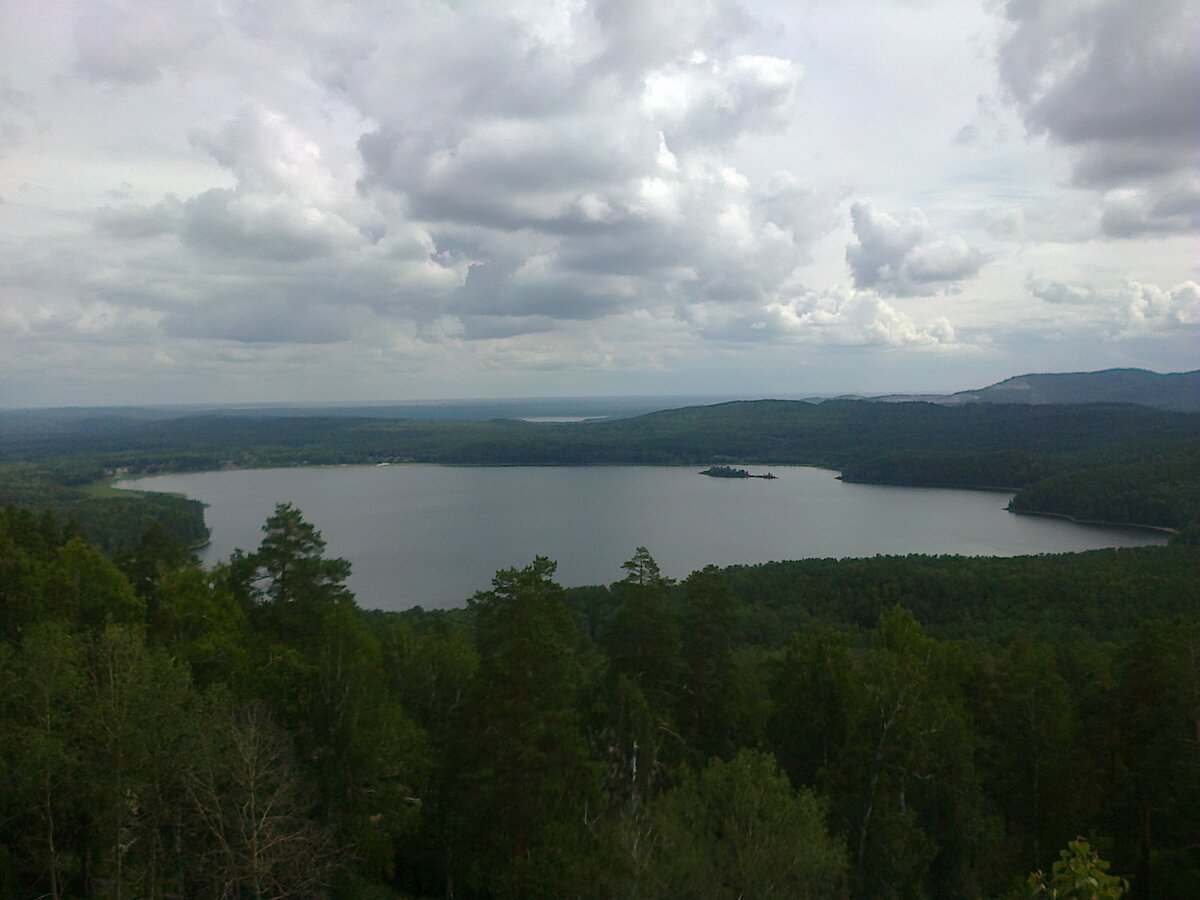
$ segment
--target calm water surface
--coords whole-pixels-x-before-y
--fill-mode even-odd
[[[640,544],[647,547],[668,576],[679,578],[706,564],[726,565],[814,557],[859,557],[890,554],[1020,555],[1163,543],[1154,533],[1076,525],[1062,520],[1014,515],[1004,509],[1011,495],[968,491],[844,484],[829,470],[774,466],[775,481],[699,477],[697,467],[457,467],[406,465],[383,467],[286,468],[169,475],[126,481],[125,488],[183,493],[204,502],[213,540],[200,554],[207,564],[226,559],[235,548],[254,550],[261,539],[261,526],[278,502],[294,502],[327,540],[327,555],[349,558],[354,568],[350,583],[362,606],[389,609],[460,606],[477,590],[488,588],[497,568],[527,565],[537,554],[557,560],[561,584],[609,584],[624,575],[620,567]]]

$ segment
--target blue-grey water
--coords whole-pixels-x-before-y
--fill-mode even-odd
[[[707,564],[726,565],[814,557],[866,557],[882,554],[1022,555],[1162,543],[1164,538],[1149,532],[1077,525],[1063,520],[1017,515],[1005,511],[1010,494],[847,484],[825,469],[770,466],[776,481],[701,477],[695,467],[461,467],[405,465],[246,470],[169,475],[126,481],[123,487],[180,493],[204,501],[212,539],[201,555],[207,564],[226,559],[235,548],[254,550],[261,538],[261,526],[278,502],[294,502],[327,540],[327,555],[349,558],[353,568],[350,584],[362,606],[389,609],[461,606],[475,591],[487,588],[496,569],[528,564],[537,554],[557,560],[559,582],[568,585],[612,583],[624,574],[620,568],[639,545],[646,546],[668,576],[679,578]]]

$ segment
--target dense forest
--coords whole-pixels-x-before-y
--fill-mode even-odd
[[[1015,490],[1013,510],[1178,530],[1184,540],[1196,540],[1200,521],[1200,414],[1111,404],[1057,406],[977,404],[948,407],[927,403],[748,401],[662,411],[628,419],[564,424],[533,423],[516,420],[448,421],[351,417],[212,415],[167,419],[114,414],[100,417],[0,415],[0,501],[51,510],[112,552],[127,551],[150,521],[159,520],[170,533],[191,545],[204,539],[202,509],[183,498],[124,495],[104,489],[103,479],[116,473],[275,466],[396,462],[513,465],[695,464],[807,464],[838,469],[848,481]]]
[[[624,580],[609,586],[561,590],[550,559],[501,572],[461,610],[364,613],[344,586],[350,565],[325,556],[319,532],[288,504],[266,521],[260,547],[208,572],[160,526],[113,561],[50,516],[12,508],[0,514],[0,811],[0,894],[24,897],[786,897],[790,898],[1117,897],[1200,897],[1200,555],[1189,545],[1005,560],[918,557],[704,569],[678,584],[666,580],[645,548],[632,548]]]

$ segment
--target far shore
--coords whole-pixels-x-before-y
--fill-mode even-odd
[[[1162,526],[1158,526],[1136,523],[1115,522],[1100,520],[1080,519],[1067,514],[1014,508],[1010,505],[1007,510],[1015,514],[1062,519],[1077,524],[1084,525],[1158,532],[1168,535],[1174,535],[1178,533],[1178,529]]]
[[[157,493],[194,500],[181,492],[153,491],[123,487],[122,482],[162,476],[299,468],[376,468],[399,467],[492,468],[612,468],[616,467],[679,468],[685,469],[703,465],[751,465],[763,467],[792,467],[818,469],[837,473],[835,477],[844,483],[877,486],[974,491],[1015,495],[1021,489],[1014,487],[961,484],[922,484],[899,481],[872,481],[845,478],[838,470],[814,463],[679,463],[454,463],[407,460],[397,461],[384,460],[377,462],[329,463],[298,463],[257,466],[226,465],[214,468],[159,471],[151,473],[126,472],[105,477],[84,489],[101,493],[107,491],[134,494]],[[1060,519],[1081,525],[1153,532],[1170,536],[1177,534],[1179,529],[1144,524],[1083,519],[1061,513],[1013,508],[1010,503],[1006,510],[1015,514]],[[200,550],[212,541],[206,540],[188,549]],[[751,478],[767,478],[762,475],[750,475]]]

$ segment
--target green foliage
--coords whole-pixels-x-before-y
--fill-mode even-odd
[[[1200,472],[1200,445],[1193,444],[1171,453],[1157,453],[1148,458],[1113,466],[1088,467],[1080,471],[1068,471],[1031,484],[1016,495],[1011,508],[1020,511],[1035,511],[1067,515],[1078,520],[1140,524],[1168,528],[1180,528],[1200,522],[1200,480],[1195,473]]]
[[[1047,644],[1084,639],[1126,640],[1148,619],[1195,614],[1194,598],[1200,595],[1200,554],[1187,547],[1099,550],[1086,553],[1014,558],[896,557],[853,560],[806,560],[733,567],[721,572],[739,612],[739,640],[784,648],[790,635],[815,621],[865,634],[885,611],[898,603],[911,610],[933,635],[949,639],[972,639],[1004,646],[1021,635]]]
[[[66,524],[110,555],[117,556],[131,551],[149,528],[156,525],[187,546],[203,543],[207,538],[202,503],[184,497],[161,494],[146,494],[94,489],[93,481],[107,488],[107,482],[97,482],[106,477],[105,469],[97,463],[67,459],[54,453],[35,455],[35,462],[0,464],[0,505],[10,504],[48,514],[58,528]]]
[[[733,653],[732,633],[736,617],[736,607],[727,587],[713,566],[691,575],[684,585],[681,655],[684,669],[678,719],[686,743],[701,762],[715,756],[728,758],[735,750],[742,709],[740,683]]]
[[[1087,808],[1080,802],[1088,797],[1084,777],[1090,762],[1071,751],[1078,746],[1077,715],[1066,679],[1061,675],[1053,649],[1020,638],[1010,646],[987,683],[980,724],[984,734],[984,758],[989,792],[1007,821],[1023,823],[1012,837],[1013,845],[1007,849],[1013,866],[1028,868],[1044,865],[1053,849],[1061,846],[1071,835],[1073,824],[1083,820]]]
[[[1184,527],[1200,516],[1200,414],[1109,404],[1054,406],[971,404],[954,406],[914,403],[752,401],[662,411],[639,417],[564,426],[508,420],[461,422],[325,417],[203,416],[151,421],[130,417],[82,418],[28,427],[0,419],[0,502],[52,509],[63,521],[74,520],[109,553],[120,553],[132,547],[154,520],[190,545],[205,539],[202,510],[194,501],[162,495],[118,496],[80,488],[117,471],[152,472],[245,467],[414,461],[458,464],[590,465],[599,464],[697,464],[747,462],[821,465],[842,470],[848,481],[1023,488],[1013,508],[1129,523]]]
[[[3,705],[5,728],[0,729],[0,745],[6,777],[0,787],[4,801],[4,842],[14,860],[15,880],[54,898],[63,897],[84,868],[77,840],[83,797],[88,777],[81,737],[86,698],[83,642],[60,623],[40,623],[29,630],[18,652],[6,652],[0,672],[0,701]]]
[[[220,682],[235,684],[242,680],[248,665],[249,635],[245,611],[234,599],[219,573],[208,573],[191,564],[163,575],[156,588],[158,602],[148,617],[150,637],[189,666],[195,681],[201,687]]]
[[[1146,622],[1118,659],[1120,680],[1116,690],[1114,718],[1122,739],[1117,747],[1119,774],[1126,791],[1113,806],[1116,815],[1112,825],[1118,842],[1113,857],[1135,871],[1139,888],[1149,896],[1172,896],[1197,883],[1200,870],[1200,849],[1195,846],[1194,836],[1200,832],[1200,625],[1195,618]],[[1176,848],[1164,861],[1161,850]]]
[[[1061,852],[1059,861],[1054,863],[1049,879],[1040,870],[1029,877],[1027,896],[1033,898],[1051,898],[1055,900],[1121,900],[1128,888],[1128,884],[1124,879],[1107,874],[1110,865],[1100,858],[1085,840],[1081,838],[1069,843],[1067,849]]]
[[[825,787],[831,769],[848,740],[851,712],[859,706],[858,686],[846,636],[826,628],[817,627],[795,634],[771,681],[772,716],[769,725],[771,746],[794,786]]]
[[[137,630],[112,626],[90,642],[90,691],[82,731],[88,738],[84,746],[85,769],[89,774],[85,803],[91,819],[92,862],[88,877],[114,896],[159,894],[175,873],[174,856],[168,837],[178,826],[178,801],[183,793],[178,762],[186,754],[187,732],[195,715],[190,707],[194,699],[187,670],[176,665],[163,651],[147,648]]]
[[[493,590],[477,594],[469,603],[476,620],[476,650],[481,661],[448,746],[448,818],[458,837],[453,859],[468,884],[487,888],[497,896],[550,896],[563,894],[571,860],[568,849],[580,839],[588,803],[594,792],[594,777],[579,727],[576,709],[580,674],[574,655],[574,631],[561,599],[561,588],[552,580],[556,565],[540,556],[528,568],[501,570],[493,579]]]
[[[46,572],[43,590],[44,615],[62,620],[76,622],[88,628],[99,629],[108,623],[141,623],[145,617],[145,602],[137,596],[120,570],[99,552],[79,538],[73,538],[56,551],[54,560]]]
[[[845,895],[846,854],[843,846],[825,830],[823,805],[809,791],[794,792],[770,755],[743,749],[728,762],[716,758],[696,776],[690,776],[656,802],[650,812],[656,840],[641,873],[636,896],[651,898],[781,898],[834,900]]]
[[[835,809],[846,828],[854,870],[852,889],[855,897],[963,896],[979,893],[978,871],[989,828],[973,763],[977,739],[962,698],[965,670],[955,648],[932,641],[909,612],[898,607],[881,617],[857,674],[861,687],[848,724],[848,737],[832,768],[831,787]]]
[[[352,599],[344,583],[350,572],[350,564],[342,559],[324,559],[325,544],[319,533],[291,503],[279,504],[263,526],[264,537],[257,552],[252,556],[247,591],[265,628],[283,639],[300,640],[320,632],[321,621],[330,608],[351,603]]]
[[[680,640],[674,612],[667,600],[667,590],[673,582],[662,576],[657,564],[644,547],[638,547],[634,557],[622,565],[628,574],[625,579],[613,586],[613,598],[620,604],[611,623],[602,636],[602,643],[611,673],[630,679],[657,709],[665,709],[678,693],[681,677]]]
[[[51,517],[14,509],[0,512],[0,894],[19,896],[318,896],[603,897],[731,896],[982,897],[1020,881],[1074,834],[1090,834],[1140,897],[1194,896],[1200,888],[1200,772],[1196,725],[1200,717],[1200,560],[1189,546],[1006,560],[923,558],[801,562],[703,571],[674,586],[639,547],[621,583],[563,592],[547,559],[504,572],[463,611],[361,612],[345,587],[346,563],[325,558],[320,533],[288,504],[268,520],[261,547],[209,572],[160,530],[151,532],[115,565]],[[1107,896],[1125,885],[1084,845],[1075,843],[1029,896]],[[1087,878],[1098,893],[1073,894]]]

